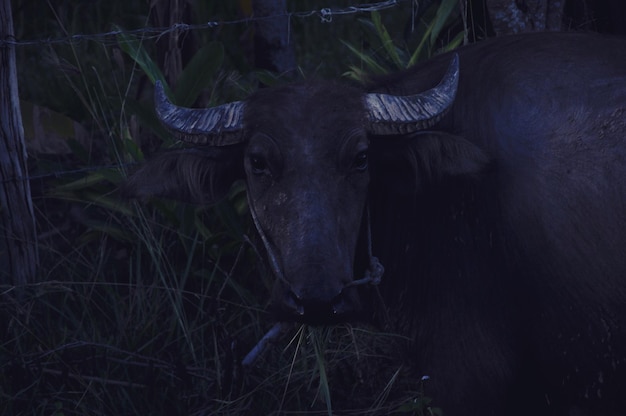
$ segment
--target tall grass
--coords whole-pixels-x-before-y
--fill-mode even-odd
[[[67,44],[26,46],[18,48],[21,96],[29,113],[24,116],[30,140],[42,139],[34,131],[41,130],[61,141],[61,151],[30,153],[31,176],[63,171],[74,172],[41,177],[32,183],[43,260],[39,280],[22,289],[23,296],[17,299],[14,287],[0,286],[0,415],[97,415],[320,414],[435,414],[424,396],[422,382],[402,360],[407,339],[363,325],[342,325],[329,328],[287,327],[249,368],[241,365],[242,359],[273,324],[266,311],[273,280],[259,256],[247,211],[244,184],[234,184],[227,199],[209,209],[161,199],[139,203],[122,199],[115,190],[144,154],[176,146],[156,121],[151,102],[151,81],[165,78],[157,62],[155,40],[121,36],[109,43],[71,42]],[[417,25],[418,29],[405,37],[403,28],[410,27],[410,3],[369,20],[359,16],[330,23],[294,21],[293,31],[303,74],[337,75],[349,68],[355,78],[402,67],[460,39],[444,33],[456,20],[448,1],[434,5]],[[244,98],[266,74],[257,73],[247,60],[244,47],[249,28],[242,24],[197,34],[199,48],[190,55],[171,95],[184,106],[197,102],[209,105]],[[77,4],[65,1],[34,8],[28,1],[14,1],[18,38],[38,38],[107,31],[111,22],[123,27],[138,27],[151,21],[145,2],[100,1]],[[198,21],[237,17],[234,2],[195,2]],[[350,1],[292,2],[292,9],[343,7]],[[33,107],[47,114],[46,120],[30,117]],[[395,34],[388,27],[402,27]]]

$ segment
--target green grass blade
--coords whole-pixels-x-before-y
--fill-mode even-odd
[[[155,83],[158,79],[164,85],[169,96],[170,91],[163,74],[156,63],[151,58],[146,50],[143,46],[142,41],[130,35],[121,32],[117,37],[118,44],[120,47],[144,72],[148,76],[152,83]],[[120,27],[114,26],[115,29],[121,31]]]
[[[333,416],[332,405],[329,383],[326,370],[324,352],[324,346],[322,340],[322,330],[309,327],[309,335],[312,339],[318,368],[320,381],[319,382],[319,386],[327,408],[328,416]]]
[[[430,44],[433,46],[441,31],[447,22],[453,11],[455,11],[458,6],[458,0],[443,0],[437,11],[430,34]]]
[[[427,28],[419,44],[411,56],[407,65],[407,68],[413,66],[417,61],[422,54],[422,52],[426,43],[429,38],[429,36],[433,29],[434,23],[431,23]]]
[[[384,25],[382,23],[380,15],[378,12],[372,12],[371,16],[377,33],[387,54],[391,59],[395,66],[399,69],[403,69],[404,65],[396,48],[392,39]]]
[[[202,47],[193,57],[183,70],[177,82],[175,98],[178,105],[189,107],[195,102],[200,92],[210,84],[211,80],[215,78],[217,72],[222,65],[224,58],[224,49],[222,44],[217,42],[212,42]]]
[[[104,174],[100,170],[89,174],[77,180],[61,185],[54,188],[51,193],[53,195],[60,192],[75,191],[90,188],[95,185],[101,182],[106,180],[108,181],[112,176]]]
[[[442,50],[442,52],[447,52],[455,49],[459,47],[463,43],[465,36],[465,32],[459,32]]]
[[[373,58],[369,56],[365,53],[360,51],[351,45],[347,42],[342,40],[341,42],[355,55],[362,61],[365,66],[369,68],[371,73],[380,75],[384,74],[388,72],[385,68],[376,62]]]

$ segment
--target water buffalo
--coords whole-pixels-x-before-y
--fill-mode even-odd
[[[164,125],[179,139],[199,145],[192,150],[167,152],[145,165],[130,180],[126,188],[140,197],[159,195],[208,204],[220,199],[233,181],[245,178],[251,214],[277,282],[271,295],[278,319],[323,324],[355,318],[366,312],[376,317],[383,313],[370,299],[375,284],[397,329],[412,338],[411,357],[417,375],[430,375],[429,391],[448,415],[626,415],[626,41],[586,34],[530,34],[483,41],[440,56],[401,73],[377,81],[365,89],[340,83],[315,81],[260,90],[247,100],[209,109],[176,108],[157,88],[156,109]]]

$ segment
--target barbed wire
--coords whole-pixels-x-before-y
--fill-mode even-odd
[[[290,19],[318,17],[322,23],[331,23],[334,17],[360,13],[366,13],[388,9],[413,0],[385,0],[374,3],[355,5],[342,8],[325,8],[296,12],[289,12],[261,17],[255,16],[232,20],[214,21],[198,24],[177,23],[166,27],[148,27],[126,30],[114,30],[93,34],[75,34],[67,36],[54,38],[26,39],[18,39],[11,37],[0,40],[0,47],[7,46],[33,46],[76,43],[84,41],[94,41],[106,44],[116,44],[120,35],[140,36],[145,39],[158,38],[173,32],[178,33],[216,28],[222,26],[244,24],[281,17]]]
[[[296,12],[290,12],[262,17],[250,17],[238,19],[221,21],[211,21],[200,24],[177,23],[166,27],[148,27],[126,30],[113,30],[106,32],[91,34],[76,34],[55,38],[28,39],[24,40],[14,38],[0,39],[0,48],[8,45],[18,47],[76,43],[86,41],[92,41],[110,45],[117,44],[120,36],[140,36],[145,39],[159,38],[167,34],[209,29],[230,25],[247,24],[259,21],[281,17],[286,17],[290,20],[294,18],[299,18],[303,19],[315,17],[319,18],[322,23],[331,23],[334,17],[363,13],[369,13],[389,9],[398,6],[402,3],[413,2],[417,0],[386,0],[373,3],[355,5],[342,8],[325,8]],[[32,175],[26,175],[20,178],[7,178],[0,180],[0,184],[12,182],[42,180],[108,169],[123,169],[137,164],[138,163],[114,164],[50,172]]]

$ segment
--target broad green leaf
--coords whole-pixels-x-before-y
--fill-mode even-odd
[[[163,140],[163,145],[167,147],[173,143],[172,136],[163,126],[160,122],[153,108],[153,101],[146,102],[138,101],[127,97],[125,104],[126,107],[129,112],[137,116],[139,121],[142,126],[149,127],[153,133]]]
[[[458,0],[444,0],[437,8],[437,4],[433,4],[426,12],[424,15],[425,22],[429,22],[426,26],[424,32],[422,33],[420,43],[414,51],[409,60],[407,67],[413,66],[418,60],[424,56],[426,47],[430,50],[435,43],[441,31],[447,22],[451,14],[455,9]]]
[[[365,83],[368,78],[368,73],[360,68],[355,66],[350,66],[349,70],[343,73],[342,75],[350,79],[352,79],[361,83]]]
[[[108,235],[116,240],[126,242],[133,241],[135,237],[131,231],[124,229],[118,226],[115,226],[105,222],[94,220],[89,220],[84,223],[89,227],[89,230],[79,237],[78,241],[84,244],[91,241],[99,241],[102,234]]]
[[[384,48],[396,67],[400,69],[404,68],[404,65],[401,59],[390,35],[385,27],[382,23],[380,15],[378,12],[372,12],[371,16],[376,29],[378,35],[382,43]]]
[[[253,72],[254,77],[262,84],[269,87],[277,85],[281,82],[281,78],[274,73],[268,70],[258,70]]]
[[[455,49],[459,47],[463,42],[465,37],[465,33],[463,32],[459,32],[442,50],[442,52],[447,52]]]
[[[178,202],[159,198],[152,199],[152,204],[157,211],[164,217],[164,223],[168,224],[176,228],[180,226],[180,220],[175,212],[177,205],[181,203]]]
[[[413,66],[417,61],[421,55],[423,50],[426,43],[429,38],[429,34],[432,33],[433,27],[436,22],[432,22],[427,28],[419,44],[411,56],[407,65],[407,67]]]
[[[211,80],[215,78],[216,73],[223,64],[224,54],[224,49],[222,44],[217,42],[212,42],[202,47],[193,57],[188,64],[183,70],[176,84],[176,88],[175,99],[177,104],[186,107],[190,107],[195,101],[202,90],[208,86]]]
[[[55,111],[51,109],[34,104],[30,101],[20,100],[20,104],[24,131],[25,139],[35,138],[37,129],[47,135],[51,133],[56,135],[61,138],[66,138],[75,137],[75,131],[74,120],[64,114]]]
[[[83,190],[81,189],[89,188],[107,179],[99,170],[75,181],[55,187],[52,192],[54,194],[70,191]]]
[[[431,47],[435,43],[441,31],[447,22],[449,18],[453,11],[455,11],[458,6],[458,0],[443,0],[440,5],[437,11],[430,34],[430,41]]]
[[[151,58],[143,46],[142,41],[133,36],[122,33],[120,27],[114,26],[115,29],[121,31],[117,36],[117,40],[120,48],[136,62],[142,69],[154,85],[158,79],[163,84],[167,94],[171,96],[171,92],[165,80],[165,78],[158,66]]]
[[[194,224],[195,228],[205,240],[209,240],[208,239],[213,237],[214,235],[211,231],[206,225],[202,219],[198,214],[198,212],[197,211],[194,220]]]
[[[245,232],[243,229],[240,217],[234,207],[230,201],[225,200],[218,203],[214,206],[215,213],[217,214],[220,219],[221,223],[227,226],[232,235],[237,236],[242,236]]]
[[[129,218],[135,216],[133,209],[129,205],[121,203],[119,199],[112,197],[106,196],[101,193],[93,191],[85,192],[85,199],[96,205],[104,208],[110,211],[117,212]]]
[[[382,66],[376,62],[373,58],[369,56],[365,53],[358,50],[356,48],[345,41],[340,41],[353,53],[368,67],[371,69],[371,73],[380,75],[384,74],[388,71]]]
[[[140,162],[144,161],[144,157],[143,153],[140,148],[137,144],[130,136],[123,137],[123,144],[126,154],[130,155],[132,161]]]
[[[245,182],[242,180],[234,182],[229,191],[227,199],[229,200],[239,216],[247,215],[249,210],[247,196],[247,190]]]
[[[118,168],[111,168],[107,169],[102,169],[98,171],[105,180],[113,184],[118,184],[124,181],[126,177],[122,169]]]

